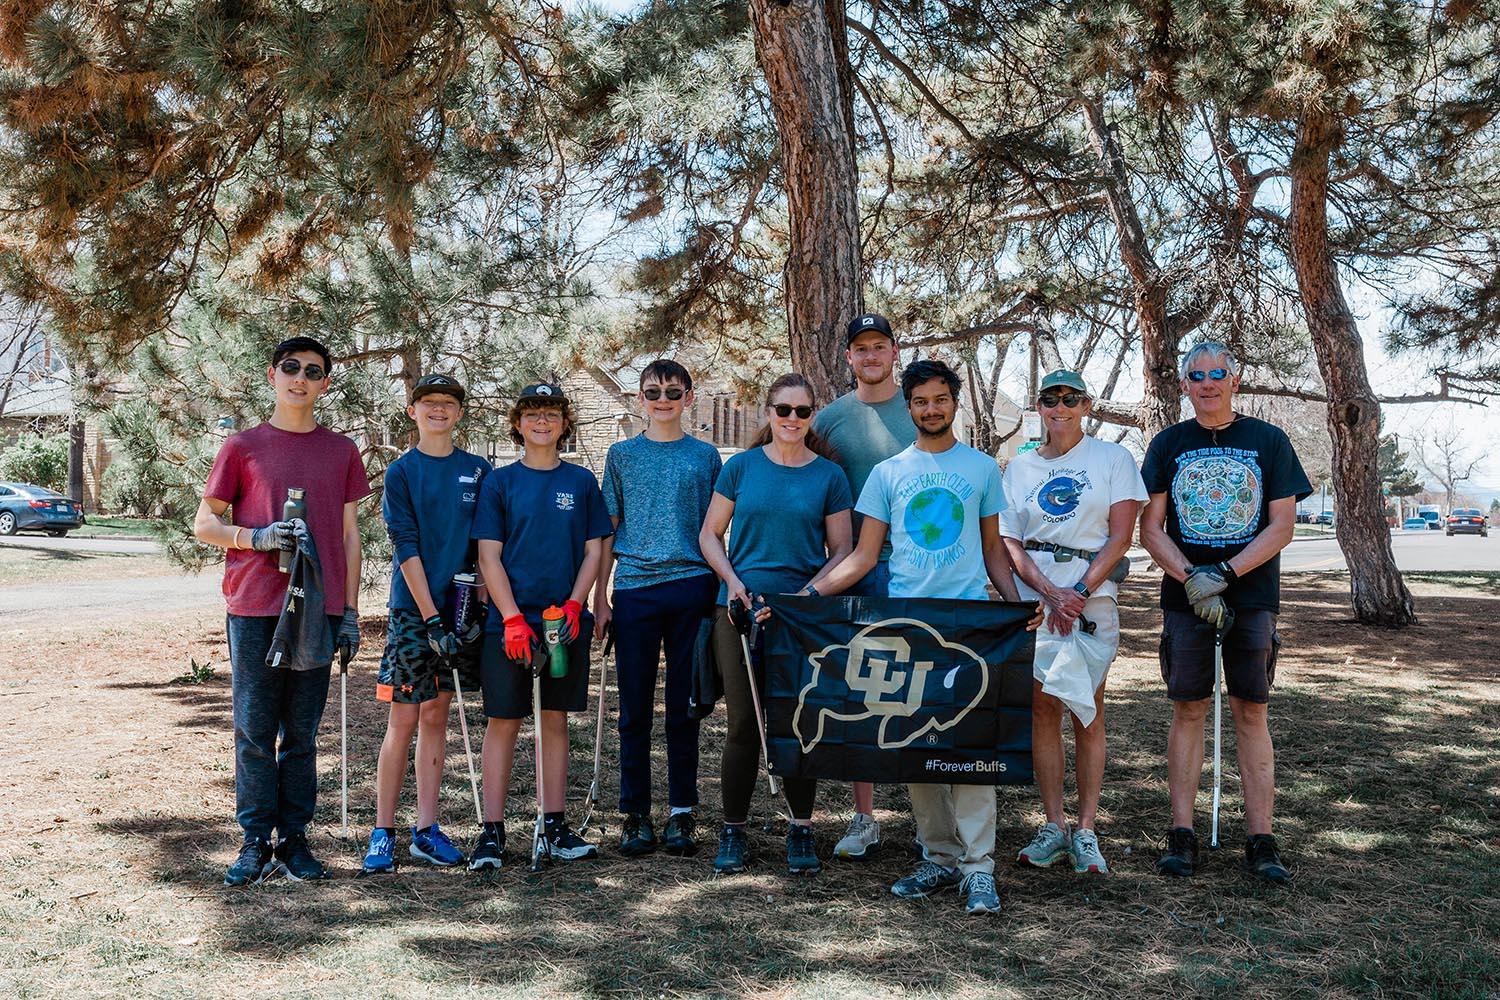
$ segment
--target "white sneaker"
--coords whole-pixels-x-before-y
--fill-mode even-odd
[[[1039,828],[1032,841],[1018,852],[1017,859],[1020,863],[1036,867],[1045,868],[1069,855],[1071,838],[1068,830],[1049,822]]]
[[[880,825],[871,816],[857,812],[849,825],[846,833],[837,843],[833,852],[836,857],[847,859],[862,859],[868,856],[868,852],[880,844]]]
[[[1100,850],[1097,837],[1092,829],[1081,829],[1073,831],[1069,851],[1072,858],[1075,872],[1080,874],[1093,873],[1108,873],[1109,868]]]

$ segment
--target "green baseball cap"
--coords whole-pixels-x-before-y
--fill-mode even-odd
[[[1080,373],[1064,369],[1059,369],[1046,373],[1041,379],[1038,392],[1042,392],[1056,388],[1071,388],[1079,391],[1092,398],[1092,395]]]

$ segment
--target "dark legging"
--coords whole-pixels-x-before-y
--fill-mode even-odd
[[[754,704],[744,663],[740,637],[729,620],[726,608],[716,607],[713,630],[714,654],[724,686],[728,732],[723,751],[721,767],[722,808],[724,821],[729,824],[746,823],[762,760],[762,751]],[[794,819],[811,820],[817,784],[815,779],[781,779]],[[763,697],[764,687],[758,672],[758,683]]]

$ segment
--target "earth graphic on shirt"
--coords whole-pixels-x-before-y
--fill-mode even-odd
[[[963,502],[951,490],[941,487],[933,487],[922,491],[912,498],[905,511],[903,527],[913,542],[927,551],[937,551],[948,547],[960,538],[964,522]]]
[[[1183,464],[1174,478],[1172,488],[1182,535],[1186,539],[1223,540],[1239,539],[1253,535],[1257,529],[1260,515],[1262,488],[1258,470],[1254,465],[1233,456],[1210,455],[1192,459]]]
[[[1045,513],[1054,517],[1063,517],[1075,511],[1079,505],[1084,487],[1077,479],[1067,475],[1060,475],[1054,477],[1042,486],[1037,495],[1037,502]]]

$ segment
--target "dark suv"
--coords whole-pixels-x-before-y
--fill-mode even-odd
[[[81,506],[69,498],[50,489],[29,484],[2,482],[0,486],[0,536],[7,536],[23,530],[43,531],[54,537],[62,537],[86,522]]]

